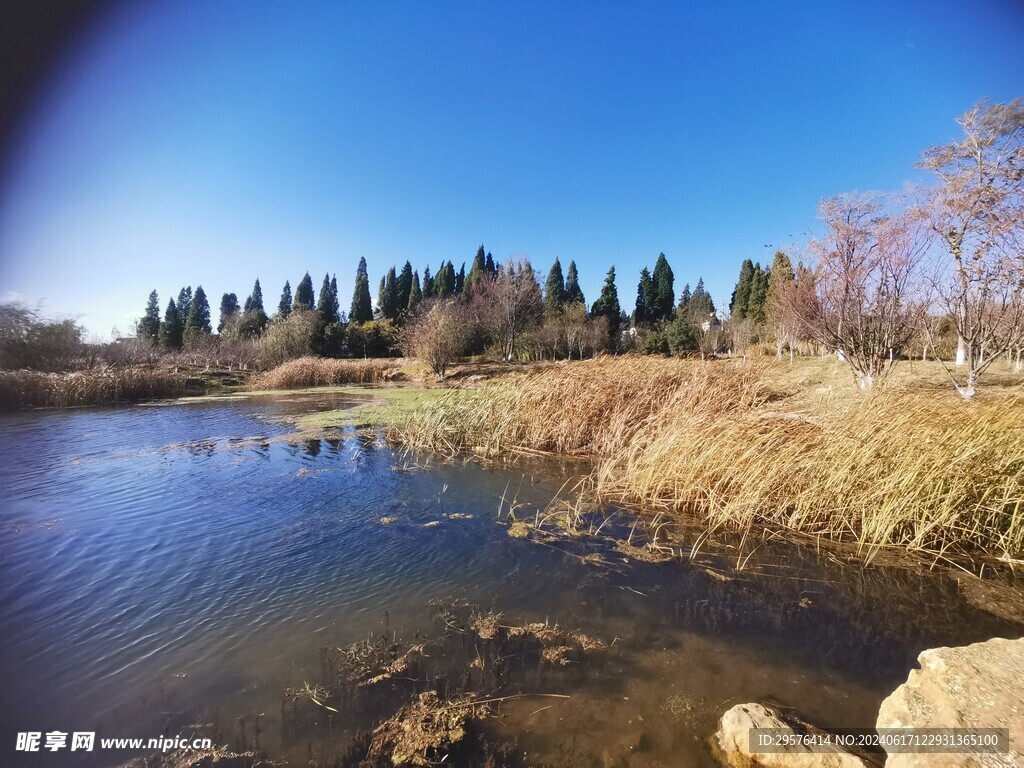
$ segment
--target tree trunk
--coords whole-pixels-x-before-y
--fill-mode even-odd
[[[958,335],[958,342],[955,361],[955,366],[961,366],[965,364],[966,360],[966,346],[963,337]]]

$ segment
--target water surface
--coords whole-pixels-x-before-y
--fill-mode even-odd
[[[359,404],[351,395],[296,396],[11,414],[0,417],[0,656],[4,681],[0,713],[6,765],[115,765],[131,755],[117,752],[24,755],[13,751],[16,731],[96,731],[99,737],[177,735],[195,729],[235,748],[258,747],[293,765],[329,765],[346,740],[346,723],[328,717],[311,732],[281,720],[284,691],[321,677],[320,650],[387,633],[396,638],[436,633],[431,605],[456,598],[517,620],[558,622],[614,644],[612,653],[590,669],[514,682],[517,689],[569,694],[568,701],[511,700],[489,727],[497,737],[516,740],[529,765],[712,765],[705,741],[723,710],[743,701],[774,701],[828,726],[870,727],[880,700],[904,679],[920,649],[1023,633],[1021,628],[969,607],[949,579],[880,568],[861,570],[783,543],[763,546],[739,573],[728,541],[701,563],[639,564],[605,549],[603,566],[527,540],[510,538],[496,520],[503,496],[526,518],[545,508],[578,465],[549,462],[490,468],[402,455],[378,438],[343,430],[332,440],[293,436],[290,415]],[[577,555],[598,544],[570,546]]]

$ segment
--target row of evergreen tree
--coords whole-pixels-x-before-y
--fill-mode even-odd
[[[315,295],[312,277],[307,271],[293,292],[289,281],[285,282],[277,308],[277,317],[286,318],[294,311],[317,312],[321,335],[346,322],[367,323],[376,319],[400,325],[415,312],[425,298],[443,299],[469,293],[483,280],[497,280],[500,270],[491,253],[480,245],[467,274],[464,262],[457,273],[451,260],[443,262],[434,275],[427,266],[421,275],[407,260],[400,270],[392,266],[379,282],[376,315],[371,298],[366,258],[359,259],[348,316],[341,313],[336,276],[324,275],[319,295]],[[609,271],[599,297],[588,314],[607,318],[611,340],[615,341],[627,323],[641,329],[665,329],[669,324],[682,322],[695,327],[709,320],[717,310],[700,277],[693,292],[687,282],[676,303],[673,271],[664,253],[660,253],[652,271],[645,266],[641,271],[632,318],[620,310],[614,265]],[[151,291],[144,316],[137,325],[138,335],[152,340],[169,349],[177,349],[212,332],[209,301],[202,287],[186,286],[169,302],[161,320],[157,291]],[[242,305],[235,293],[222,294],[217,332],[251,340],[263,334],[270,324],[259,279]],[[745,258],[730,303],[731,317],[763,323],[771,271]],[[558,315],[569,304],[586,305],[575,262],[571,261],[565,274],[557,256],[545,280],[543,295],[544,316]],[[777,253],[773,267],[791,275],[793,270],[785,254]]]

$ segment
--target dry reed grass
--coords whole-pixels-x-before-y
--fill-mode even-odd
[[[901,388],[856,396],[809,397],[776,375],[767,363],[706,362],[627,357],[545,367],[540,371],[498,379],[474,391],[452,393],[427,404],[392,430],[393,436],[411,445],[449,452],[472,450],[491,456],[540,451],[594,455],[598,462],[586,486],[597,500],[698,515],[710,526],[746,530],[761,526],[862,544],[868,556],[879,547],[891,546],[934,553],[979,551],[1018,559],[1024,551],[1024,399],[1018,394],[992,394],[972,404],[953,397]]]
[[[294,389],[323,386],[335,386],[347,384],[367,384],[378,383],[396,378],[400,371],[400,365],[392,360],[380,359],[358,360],[341,360],[307,356],[289,361],[267,372],[254,377],[250,383],[250,389],[261,390]]]
[[[58,374],[27,370],[0,371],[0,408],[6,410],[41,407],[68,407],[107,404],[154,399],[178,396],[184,392],[186,381],[185,377],[168,371],[139,368],[119,368],[115,369],[100,369]]]

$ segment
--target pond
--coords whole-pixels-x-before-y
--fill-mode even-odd
[[[512,506],[521,519],[534,519],[585,466],[548,460],[497,466],[408,455],[376,435],[343,429],[332,440],[296,435],[288,419],[313,410],[354,408],[357,396],[313,394],[12,414],[0,418],[0,592],[4,765],[117,765],[138,753],[126,750],[29,754],[14,752],[14,734],[23,731],[95,731],[98,738],[201,733],[235,749],[256,748],[292,765],[333,765],[356,730],[370,728],[380,713],[370,706],[333,714],[304,699],[297,715],[293,690],[324,681],[323,651],[385,636],[389,641],[437,636],[439,606],[470,606],[501,613],[505,622],[549,622],[605,642],[599,659],[567,669],[524,664],[506,680],[466,674],[463,688],[491,698],[528,694],[500,702],[483,728],[529,765],[714,765],[706,740],[724,709],[745,701],[771,701],[832,727],[871,727],[880,701],[901,682],[923,648],[1024,634],[1024,628],[966,605],[952,579],[895,569],[851,567],[828,555],[779,542],[762,545],[746,560],[729,540],[705,543],[707,556],[664,563],[640,562],[599,543],[562,545],[509,536],[498,515]],[[590,546],[601,558],[580,556]]]

